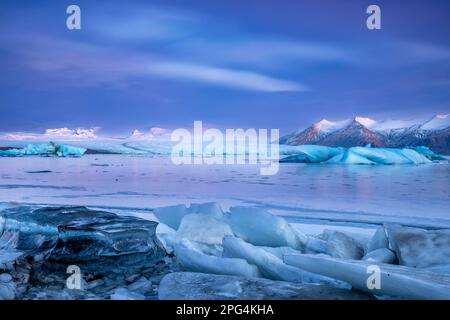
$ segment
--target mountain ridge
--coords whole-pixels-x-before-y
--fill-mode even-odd
[[[351,120],[332,121],[323,119],[302,130],[281,137],[279,141],[281,144],[292,145],[303,145],[308,144],[335,147],[339,146],[344,147],[350,147],[370,145],[376,147],[397,147],[418,146],[423,145],[428,147],[433,151],[444,154],[450,154],[450,114],[440,114],[427,119],[411,120],[388,120],[379,122],[369,118],[363,117],[356,117]]]

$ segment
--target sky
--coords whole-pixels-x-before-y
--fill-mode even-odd
[[[409,119],[450,112],[450,1],[441,0],[370,0],[271,0],[247,1],[237,0],[61,1],[1,0],[0,8],[0,132],[22,131],[37,132],[50,128],[98,128],[105,133],[123,134],[134,129],[192,127],[194,120],[202,120],[205,126],[220,128],[279,128],[282,134],[305,127],[323,118],[334,120],[351,118],[358,115],[381,119]],[[66,9],[71,3],[81,7],[81,30],[68,30],[66,26]],[[381,30],[369,30],[366,26],[367,8],[372,3],[381,7]]]

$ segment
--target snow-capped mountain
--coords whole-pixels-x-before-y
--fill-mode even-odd
[[[433,151],[445,154],[450,154],[450,114],[446,114],[434,116],[430,119],[402,120],[396,120],[376,121],[372,119],[363,117],[356,117],[352,120],[334,121],[322,120],[312,125],[306,129],[285,136],[280,139],[280,143],[290,145],[315,144],[329,146],[341,146],[346,147],[370,145],[378,147],[399,147],[425,145],[431,148]]]
[[[98,128],[83,129],[83,128],[70,129],[68,128],[57,128],[53,129],[47,129],[42,133],[32,133],[20,132],[8,133],[0,135],[0,139],[5,140],[19,141],[30,140],[48,141],[55,140],[77,140],[94,139],[98,138],[97,133]]]

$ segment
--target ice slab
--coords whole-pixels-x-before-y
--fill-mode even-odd
[[[255,266],[250,264],[244,259],[228,258],[214,256],[205,254],[186,244],[186,240],[183,243],[174,247],[177,259],[183,267],[190,271],[208,273],[227,275],[237,275],[247,277],[260,277],[259,269]]]
[[[371,299],[371,296],[366,294],[348,290],[335,288],[326,285],[306,284],[292,283],[272,280],[210,274],[185,272],[177,272],[166,275],[162,280],[158,292],[158,298],[161,300],[264,300],[362,300]]]
[[[299,268],[320,274],[347,282],[356,288],[360,290],[379,295],[387,295],[393,297],[398,297],[408,299],[450,299],[450,275],[440,274],[408,267],[402,266],[377,263],[380,271],[380,288],[369,289],[368,282],[371,283],[369,277],[374,273],[370,271],[369,267],[374,265],[374,262],[334,258],[324,255],[314,255],[305,254],[301,255],[284,255],[284,262]]]
[[[342,232],[336,231],[326,231],[327,239],[327,254],[333,257],[341,258],[354,259],[358,260],[362,258],[364,254],[364,247],[353,238],[349,236]]]
[[[226,236],[223,241],[224,256],[229,257],[244,259],[249,263],[257,266],[261,273],[262,277],[274,280],[279,280],[291,282],[310,283],[329,283],[333,282],[335,285],[339,285],[332,279],[326,278],[285,264],[280,258],[262,248],[257,247],[235,237]]]
[[[294,229],[282,218],[273,215],[264,209],[243,207],[231,207],[229,214],[224,215],[224,220],[229,223],[234,234],[246,241],[252,244],[259,246],[279,247],[288,246],[295,249],[302,250],[306,244],[307,237]]]
[[[188,214],[184,216],[178,229],[177,235],[181,238],[210,245],[221,245],[224,236],[233,235],[233,233],[229,225],[215,218],[214,216],[206,214],[194,213],[196,214]]]
[[[186,205],[175,205],[173,206],[169,206],[157,208],[153,209],[153,213],[159,221],[165,224],[174,230],[178,229],[182,219],[187,212]]]
[[[416,228],[405,227],[398,225],[386,225],[386,230],[389,241],[390,248],[395,251],[401,265],[420,268],[431,267],[437,265],[450,264],[450,229],[436,230],[427,230]]]
[[[178,230],[180,225],[181,221],[185,215],[190,214],[204,214],[209,215],[217,219],[223,219],[223,212],[219,204],[212,202],[207,203],[192,203],[188,209],[185,205],[178,205],[155,208],[153,212],[159,221],[167,225],[173,229]]]

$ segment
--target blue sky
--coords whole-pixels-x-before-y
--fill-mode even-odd
[[[341,119],[359,115],[382,119],[424,117],[450,111],[450,1],[358,0],[335,1],[331,0],[188,1],[22,1],[2,0],[0,4],[0,111],[2,122],[0,131],[39,131],[51,127],[101,127],[103,132],[124,133],[136,128],[143,129],[154,126],[173,128],[191,126],[194,120],[202,120],[208,127],[231,128],[279,128],[284,133],[303,127],[322,118]],[[366,28],[366,9],[369,4],[378,4],[382,11],[382,30],[371,31]],[[66,7],[74,3],[81,7],[82,29],[71,31],[66,28]]]

